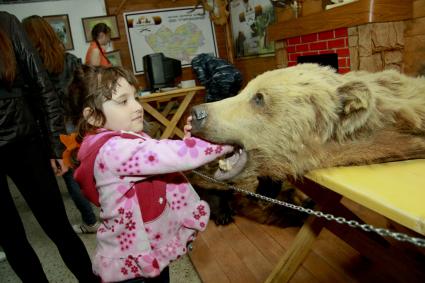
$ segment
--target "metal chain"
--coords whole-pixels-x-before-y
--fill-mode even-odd
[[[201,177],[209,181],[223,185],[237,192],[247,195],[282,206],[318,217],[323,218],[329,221],[334,221],[340,224],[345,224],[351,227],[355,228],[359,228],[367,232],[373,232],[381,236],[386,237],[390,237],[398,241],[404,242],[408,242],[417,246],[421,247],[425,247],[425,238],[412,237],[407,235],[403,233],[396,232],[383,228],[377,228],[372,225],[368,224],[362,224],[355,220],[348,220],[343,217],[337,217],[331,214],[299,206],[286,202],[267,197],[253,192],[247,191],[217,180],[209,176],[197,171],[192,170],[192,172]]]

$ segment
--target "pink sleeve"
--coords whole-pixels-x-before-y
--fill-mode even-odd
[[[131,176],[132,175],[150,175],[163,174],[194,169],[208,163],[225,154],[233,151],[233,147],[228,145],[218,145],[207,142],[197,138],[188,138],[184,140],[126,139],[118,137],[110,139],[102,148],[99,153],[104,164],[102,165],[119,175]]]

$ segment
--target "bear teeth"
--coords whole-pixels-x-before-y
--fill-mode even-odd
[[[232,178],[236,176],[241,173],[247,162],[248,157],[247,152],[242,149],[238,149],[230,157],[220,159],[218,163],[218,168],[214,175],[217,180],[227,180]]]
[[[231,164],[229,159],[224,159],[226,160],[219,160],[219,168],[223,171],[230,171],[232,168],[232,164]]]

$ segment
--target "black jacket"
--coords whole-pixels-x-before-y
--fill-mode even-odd
[[[63,112],[59,99],[36,51],[29,40],[21,24],[15,16],[8,13],[0,11],[0,27],[10,38],[14,49],[17,65],[16,77],[11,88],[7,88],[2,84],[0,87],[0,147],[18,140],[30,140],[29,138],[40,134],[40,126],[48,134],[52,153],[52,157],[61,158],[64,148],[59,139],[59,134],[64,133]]]
[[[64,109],[65,121],[69,120],[70,111],[68,103],[69,101],[69,88],[72,82],[74,77],[74,73],[77,68],[82,65],[81,59],[69,53],[65,53],[65,59],[63,72],[59,74],[49,74],[49,77],[54,86],[56,92],[60,100],[61,106]]]

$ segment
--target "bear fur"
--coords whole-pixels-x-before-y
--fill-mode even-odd
[[[393,70],[371,73],[361,71],[348,73],[344,75],[336,73],[333,69],[313,64],[300,64],[296,66],[265,72],[249,82],[245,88],[236,96],[216,102],[197,105],[192,110],[192,134],[213,142],[238,145],[248,153],[248,160],[243,170],[228,180],[237,182],[253,176],[267,176],[281,180],[291,177],[298,177],[313,169],[338,166],[356,165],[425,157],[425,77],[409,77]]]

